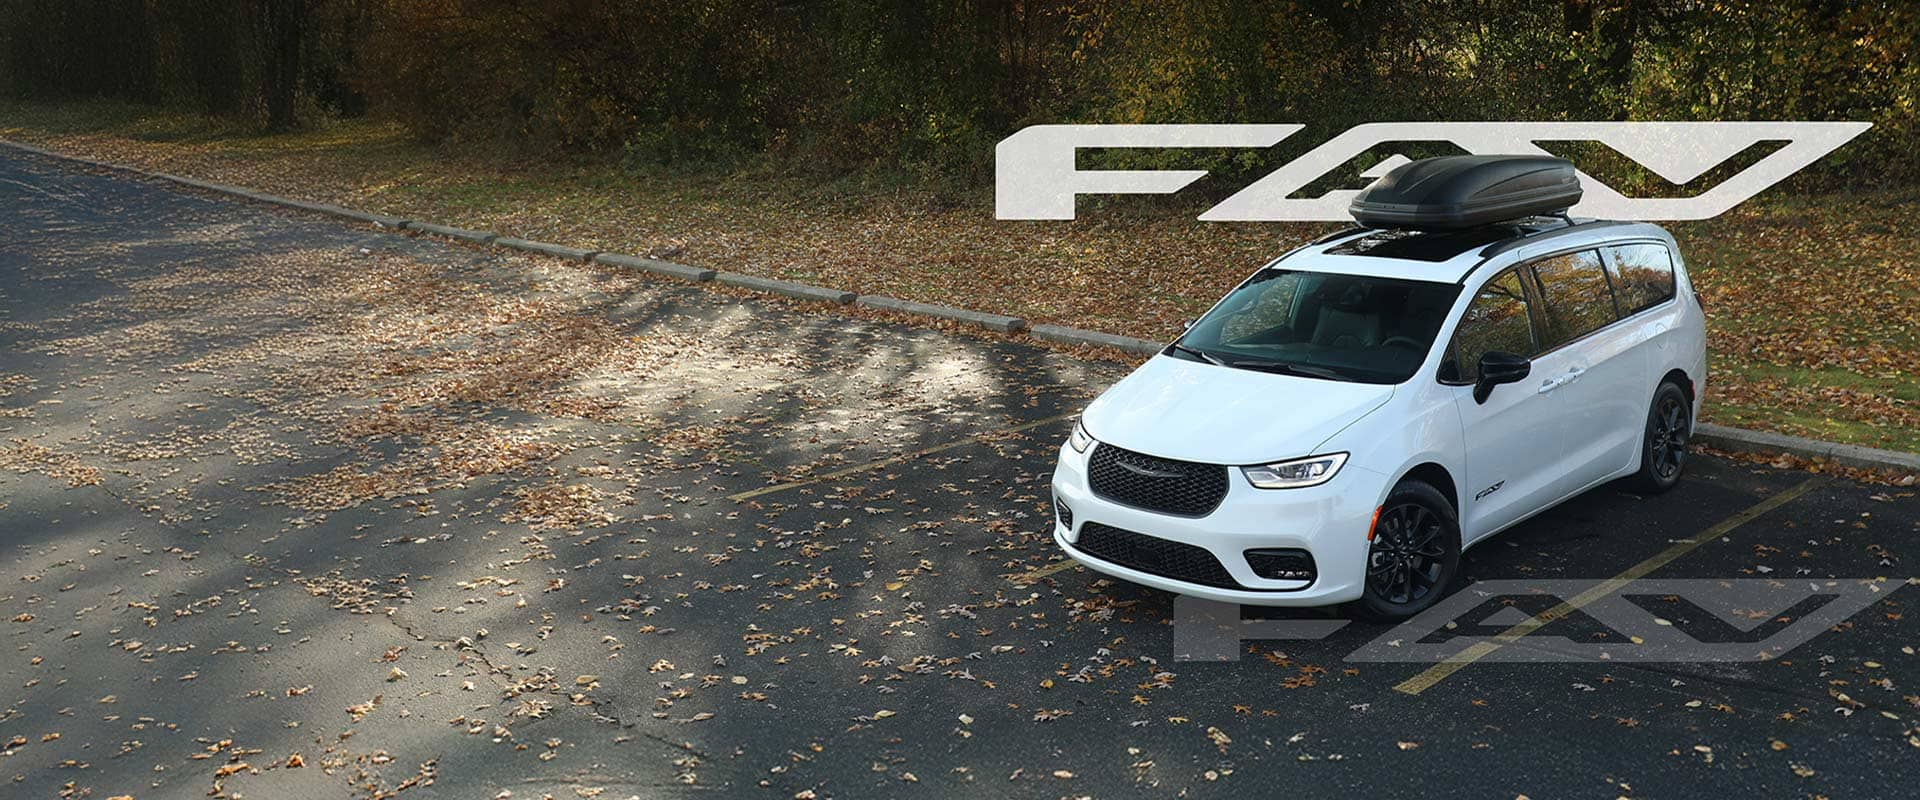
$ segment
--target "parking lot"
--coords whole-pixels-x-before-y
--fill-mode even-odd
[[[1873,602],[1804,645],[1762,662],[1532,663],[1488,655],[1445,664],[1350,659],[1391,629],[1354,622],[1322,638],[1245,640],[1231,661],[1176,658],[1175,599],[1062,563],[1049,535],[1048,472],[1074,412],[1127,368],[1009,338],[974,335],[337,223],[6,152],[0,158],[0,344],[0,565],[0,777],[17,797],[777,797],[1384,796],[1903,796],[1920,743],[1920,618],[1906,619],[1920,506],[1914,490],[1700,457],[1680,489],[1656,498],[1598,489],[1473,549],[1462,562],[1469,583],[1613,578],[1763,580],[1813,587],[1875,578]],[[1614,634],[1573,613],[1513,640],[1601,641]],[[1507,631],[1514,623],[1491,606],[1453,634]],[[1676,602],[1666,622],[1705,633],[1715,621]],[[1321,612],[1247,612],[1258,619],[1325,623]],[[1564,598],[1496,601],[1535,614]]]

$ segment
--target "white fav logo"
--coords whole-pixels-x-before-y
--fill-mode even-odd
[[[1255,182],[1198,216],[1201,221],[1347,221],[1349,203],[1358,190],[1338,189],[1313,198],[1291,197],[1304,187],[1379,144],[1394,142],[1449,142],[1473,154],[1549,155],[1536,141],[1593,141],[1603,143],[1674,184],[1685,184],[1757,143],[1780,140],[1786,144],[1718,185],[1691,197],[1629,198],[1582,171],[1583,200],[1571,210],[1577,215],[1626,220],[1683,220],[1715,217],[1803,168],[1872,127],[1870,122],[1743,121],[1737,122],[1423,122],[1366,123],[1347,130]],[[996,149],[996,216],[1000,219],[1073,219],[1078,194],[1172,194],[1208,174],[1203,170],[1078,170],[1074,162],[1080,148],[1267,148],[1306,127],[1298,124],[1152,124],[1148,125],[1039,125],[1027,127],[1000,142]],[[1360,175],[1374,179],[1409,160],[1396,154]]]

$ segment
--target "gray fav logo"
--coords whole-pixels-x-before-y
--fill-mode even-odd
[[[1294,197],[1304,187],[1380,144],[1407,142],[1447,142],[1473,154],[1548,155],[1536,142],[1590,141],[1603,143],[1673,184],[1686,184],[1759,142],[1782,141],[1786,144],[1719,184],[1690,197],[1630,198],[1587,174],[1580,174],[1584,196],[1572,214],[1621,220],[1684,220],[1713,218],[1807,166],[1869,129],[1870,122],[1770,121],[1688,122],[1660,121],[1597,122],[1400,122],[1363,124],[1344,131],[1222,201],[1198,217],[1201,221],[1346,221],[1355,189],[1334,190],[1317,197]],[[1073,220],[1077,196],[1084,194],[1144,194],[1176,192],[1208,174],[1203,170],[1079,170],[1075,164],[1077,150],[1092,148],[1268,148],[1306,127],[1298,124],[1137,124],[1129,125],[1039,125],[1027,127],[1001,141],[996,148],[996,217],[1005,220]],[[1359,175],[1375,178],[1410,160],[1396,153]]]

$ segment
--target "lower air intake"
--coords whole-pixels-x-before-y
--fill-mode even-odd
[[[1165,578],[1212,587],[1230,589],[1242,588],[1208,550],[1197,546],[1158,538],[1121,529],[1093,521],[1083,522],[1075,547],[1099,559],[1132,569]]]

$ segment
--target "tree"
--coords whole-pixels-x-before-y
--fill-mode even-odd
[[[260,0],[265,24],[264,39],[264,96],[270,130],[280,132],[291,130],[296,126],[301,64],[300,54],[305,19],[307,15],[306,0]]]

